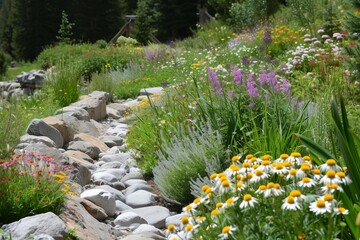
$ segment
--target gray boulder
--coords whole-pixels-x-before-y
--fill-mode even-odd
[[[30,237],[42,234],[48,234],[56,240],[62,240],[66,238],[67,232],[66,226],[62,220],[52,212],[49,212],[41,214],[23,218],[18,221],[2,226],[2,229],[6,232],[11,232],[12,240],[21,240],[27,237]]]
[[[92,202],[98,206],[104,209],[106,213],[108,216],[112,216],[115,214],[116,206],[115,201],[115,197],[109,192],[105,190],[101,189],[91,189],[83,192],[80,196],[81,198],[86,199]]]
[[[97,146],[89,142],[81,141],[71,141],[68,146],[67,149],[70,150],[79,151],[84,153],[91,157],[93,159],[97,159],[101,151]]]
[[[28,126],[26,132],[31,135],[41,136],[45,136],[48,137],[55,142],[58,148],[62,148],[64,143],[64,141],[63,137],[59,131],[55,128],[49,125],[42,120],[40,119],[33,119],[29,125]]]
[[[75,233],[80,239],[103,240],[111,240],[113,239],[110,232],[110,227],[105,224],[98,221],[92,216],[86,210],[80,203],[82,200],[78,197],[74,196],[70,196],[70,199],[65,202],[62,212],[59,217],[61,218],[66,225],[68,229],[76,229]]]

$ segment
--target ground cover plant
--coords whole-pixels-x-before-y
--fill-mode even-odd
[[[19,220],[23,217],[51,211],[55,213],[59,213],[62,204],[66,198],[66,194],[76,194],[72,190],[72,185],[67,182],[69,167],[60,164],[54,161],[51,157],[38,155],[34,152],[29,152],[23,151],[22,153],[15,155],[8,161],[1,161],[0,166],[0,181],[2,201],[0,203],[0,223],[3,224]]]

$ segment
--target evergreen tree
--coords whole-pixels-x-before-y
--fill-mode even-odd
[[[160,0],[159,7],[159,11],[161,15],[157,24],[158,33],[157,34],[158,38],[163,41],[174,40],[179,38],[183,38],[191,35],[191,28],[195,28],[196,24],[198,21],[198,7],[199,1],[187,0]]]
[[[55,42],[58,29],[61,19],[61,10],[58,4],[62,1],[55,0],[12,0],[11,21],[12,29],[13,27],[12,45],[16,57],[25,60],[34,60],[38,54],[46,46]]]
[[[75,24],[74,29],[74,34],[76,38],[82,41],[87,41],[94,42],[100,39],[110,40],[114,36],[124,23],[123,13],[125,6],[123,1],[115,0],[73,0],[72,9],[69,15],[73,17],[73,20]]]
[[[134,35],[137,41],[143,44],[145,44],[149,42],[150,38],[150,34],[156,34],[156,28],[155,24],[158,20],[160,16],[160,14],[157,9],[158,8],[158,4],[154,3],[157,1],[151,0],[138,0],[138,4],[136,12],[137,19],[136,17]]]
[[[0,50],[1,50],[11,55],[13,50],[11,46],[12,36],[12,26],[10,22],[11,0],[4,0],[2,6],[0,10]]]
[[[73,34],[72,30],[74,23],[70,23],[68,19],[68,16],[64,10],[62,13],[62,19],[59,31],[58,32],[59,35],[56,37],[59,42],[64,43],[71,43],[71,38]]]

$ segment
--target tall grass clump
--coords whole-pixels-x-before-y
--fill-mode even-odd
[[[50,90],[55,101],[62,107],[68,106],[70,104],[78,100],[80,96],[80,77],[78,69],[79,65],[75,63],[67,65],[64,61],[59,63],[54,70],[48,74],[48,86]]]
[[[196,129],[179,125],[177,128],[174,128],[177,134],[168,142],[163,139],[161,149],[156,153],[159,159],[158,164],[153,170],[154,180],[163,195],[170,200],[183,204],[192,199],[192,196],[190,190],[190,184],[191,180],[195,180],[200,177],[204,177],[213,172],[221,169],[222,161],[225,157],[225,153],[220,134],[208,127],[200,129]]]
[[[76,194],[71,190],[72,186],[65,180],[68,178],[67,173],[69,168],[54,161],[51,157],[39,155],[33,152],[23,151],[21,154],[15,155],[8,161],[0,161],[0,184],[1,188],[0,193],[1,197],[0,206],[0,225],[18,220],[24,217],[46,212],[51,211],[55,213],[59,213],[62,204],[66,198],[66,194]]]
[[[355,224],[355,219],[359,218],[360,210],[359,206],[360,202],[360,198],[359,194],[360,188],[360,137],[354,132],[349,123],[344,100],[340,95],[340,99],[331,101],[331,124],[334,130],[334,137],[332,140],[333,149],[329,150],[325,148],[311,139],[300,135],[299,136],[304,145],[308,147],[312,154],[313,154],[319,158],[317,164],[326,164],[329,159],[333,159],[337,155],[339,155],[339,164],[347,169],[349,177],[353,180],[353,184],[344,187],[344,192],[340,196],[346,208],[349,209],[349,215],[345,218],[347,223],[354,238],[355,239],[359,239],[360,235],[358,225]],[[334,150],[339,152],[334,152]]]
[[[46,91],[42,91],[31,97],[25,97],[18,99],[13,99],[10,101],[2,101],[0,104],[0,159],[10,157],[12,151],[18,143],[20,138],[24,133],[30,121],[34,118],[41,118],[46,117],[53,114],[55,110],[59,108],[57,104],[51,100],[50,101],[51,97]]]

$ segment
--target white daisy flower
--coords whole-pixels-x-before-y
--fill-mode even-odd
[[[283,163],[277,163],[273,166],[274,168],[273,173],[280,175],[278,174],[284,174],[284,175],[288,173],[289,171],[285,166]]]
[[[219,236],[222,239],[228,239],[229,237],[229,235],[233,237],[234,238],[233,232],[237,229],[236,228],[231,226],[227,226],[223,227],[221,235],[220,233]]]
[[[350,211],[344,208],[340,207],[338,208],[334,208],[334,212],[337,214],[347,215],[349,212]]]
[[[260,169],[256,169],[253,176],[250,180],[250,182],[255,183],[260,181],[269,177],[269,174],[264,172],[264,171]]]
[[[349,185],[352,181],[344,172],[337,172],[336,175],[341,182],[342,183],[345,185]]]
[[[238,197],[230,197],[230,199],[229,197],[223,205],[224,209],[225,208],[229,206],[231,206],[240,198]]]
[[[297,183],[298,186],[303,187],[309,188],[315,186],[316,184],[316,182],[312,179],[308,177],[303,177],[305,178],[301,178],[303,179]]]
[[[320,183],[326,184],[329,183],[340,183],[341,181],[339,177],[337,177],[336,172],[333,170],[328,170],[324,176],[320,179]]]
[[[344,192],[343,191],[342,187],[335,183],[327,183],[325,186],[321,187],[320,191],[324,194],[329,193],[333,194],[336,191]]]
[[[264,185],[260,185],[259,187],[255,192],[255,193],[264,195],[264,194],[267,189],[268,188]]]
[[[327,212],[331,212],[331,205],[330,203],[320,199],[314,202],[310,203],[309,209],[317,215],[326,213]]]
[[[290,169],[288,175],[286,177],[287,180],[295,180],[297,171],[297,169]]]
[[[320,168],[321,172],[326,172],[330,170],[339,171],[341,171],[342,170],[340,166],[339,167],[334,159],[328,159],[324,164],[320,165]]]
[[[288,154],[281,154],[279,158],[274,161],[274,163],[281,163],[285,161],[286,161],[289,156]]]
[[[243,209],[248,207],[248,206],[252,208],[253,206],[254,208],[255,203],[258,203],[258,200],[250,195],[251,194],[245,194],[243,198],[243,200],[240,205],[240,208]]]
[[[306,199],[306,196],[302,194],[299,190],[295,189],[291,191],[289,195],[290,196],[294,197],[295,201],[301,201]]]
[[[312,169],[313,179],[317,181],[319,181],[322,177],[320,169],[314,168],[316,169]]]
[[[276,183],[275,183],[269,182],[271,183],[268,183],[266,187],[268,188],[264,191],[264,197],[277,196],[281,195],[284,191],[281,187],[280,184]]]
[[[299,166],[305,161],[302,158],[300,153],[298,152],[293,152],[287,160],[288,161],[295,165]]]
[[[256,169],[259,169],[267,173],[271,173],[273,170],[273,166],[272,166],[270,161],[268,160],[264,160],[260,163],[262,164]]]
[[[296,201],[294,197],[290,196],[289,196],[283,200],[283,205],[282,203],[281,209],[286,210],[295,210],[295,211],[299,209],[301,209],[301,207],[299,203],[299,202]]]

